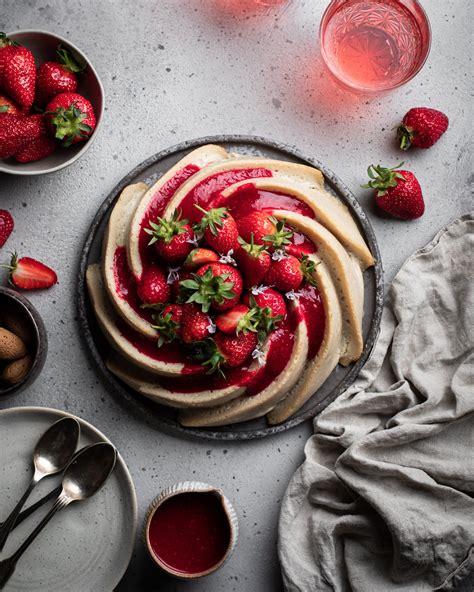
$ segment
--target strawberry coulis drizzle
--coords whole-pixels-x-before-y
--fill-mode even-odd
[[[199,221],[202,215],[193,205],[197,204],[204,208],[214,207],[214,201],[222,191],[231,185],[249,179],[253,178],[272,177],[272,171],[264,168],[249,168],[247,169],[236,169],[220,172],[205,178],[192,189],[188,193],[181,202],[182,216],[193,222]]]
[[[319,290],[315,287],[307,285],[298,292],[300,292],[298,312],[299,319],[306,323],[309,341],[308,348],[308,359],[314,358],[319,350],[324,337],[325,325],[325,312],[321,296]]]
[[[149,227],[150,220],[155,222],[158,217],[162,215],[168,203],[182,184],[200,169],[197,165],[190,164],[182,168],[172,177],[167,181],[163,185],[154,195],[140,223],[140,227],[138,243],[139,254],[144,268],[152,262],[152,257],[150,251],[147,247],[151,237],[144,230]]]
[[[137,294],[137,285],[133,277],[128,264],[126,250],[124,246],[118,246],[115,251],[113,263],[113,268],[116,292],[119,298],[125,301],[134,311],[139,316],[150,323],[153,321],[152,314],[149,310],[141,308],[141,301]]]

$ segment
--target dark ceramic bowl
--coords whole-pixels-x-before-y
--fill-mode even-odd
[[[97,136],[100,127],[104,109],[104,89],[97,73],[86,55],[72,43],[58,35],[46,31],[23,30],[6,34],[8,37],[31,50],[35,58],[37,67],[45,61],[53,61],[57,60],[56,49],[60,43],[86,64],[86,70],[78,75],[79,82],[77,92],[89,100],[93,107],[97,121],[95,129],[90,138],[85,142],[81,142],[67,148],[59,148],[51,155],[38,161],[26,163],[19,163],[11,159],[0,161],[0,172],[18,175],[38,175],[57,171],[75,162],[88,150]]]
[[[28,373],[22,381],[16,384],[8,386],[0,381],[0,401],[17,394],[33,383],[40,373],[44,365],[46,359],[48,346],[47,335],[44,324],[38,312],[26,298],[14,290],[0,286],[0,306],[1,316],[6,318],[10,315],[14,315],[22,325],[23,331],[26,335],[24,339],[29,353],[33,359],[32,365]],[[3,326],[4,320],[0,317],[0,326]]]

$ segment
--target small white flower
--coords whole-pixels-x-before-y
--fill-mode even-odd
[[[198,241],[201,239],[195,234],[194,233],[193,237],[187,239],[186,242],[187,243],[191,244],[195,247],[198,247]]]
[[[228,264],[236,266],[237,264],[235,260],[232,256],[235,250],[231,249],[230,249],[227,254],[221,256],[219,260],[220,263]]]
[[[285,251],[281,249],[278,249],[274,251],[272,255],[272,260],[275,261],[280,261],[287,258],[288,256]]]
[[[178,280],[179,278],[179,274],[180,266],[179,266],[175,268],[169,268],[169,272],[167,278],[167,284],[171,284]]]
[[[268,287],[264,285],[259,285],[261,286],[252,287],[251,290],[252,295],[258,295],[262,294],[266,291]]]
[[[207,330],[210,334],[214,334],[216,331],[217,327],[212,320],[212,319],[209,318],[209,323],[206,328]]]
[[[293,290],[290,291],[284,294],[288,300],[290,300],[294,301],[300,298],[303,294],[301,291],[296,292]]]
[[[259,365],[262,366],[265,364],[265,355],[263,351],[257,347],[252,352],[252,358],[257,360]]]

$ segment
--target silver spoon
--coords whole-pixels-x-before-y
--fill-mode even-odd
[[[12,529],[12,531],[16,528],[26,519],[38,509],[49,501],[58,497],[62,490],[62,484],[59,484],[58,486],[40,499],[31,505],[20,512],[18,516]],[[71,462],[76,458],[78,454],[82,453],[82,452],[91,445],[86,445],[86,446],[77,451],[72,458]],[[1,527],[3,523],[0,523],[0,527]]]
[[[14,526],[19,513],[30,494],[39,481],[45,477],[62,471],[70,461],[74,454],[78,443],[80,432],[80,425],[76,419],[67,417],[61,419],[53,424],[40,438],[36,445],[33,456],[34,468],[34,475],[27,489],[15,507],[0,528],[0,550],[1,552],[9,535]]]
[[[116,449],[110,444],[102,442],[88,447],[78,454],[65,471],[62,482],[62,490],[49,512],[12,556],[0,562],[0,591],[5,586],[15,569],[18,560],[54,515],[74,501],[82,501],[92,496],[99,491],[113,470],[116,460]]]

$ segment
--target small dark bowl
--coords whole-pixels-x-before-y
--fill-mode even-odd
[[[16,384],[8,386],[0,382],[0,400],[3,400],[19,393],[34,382],[40,373],[46,360],[48,345],[46,329],[42,320],[38,312],[28,300],[18,292],[9,288],[0,287],[0,310],[2,317],[8,315],[9,311],[13,311],[23,323],[27,331],[28,335],[27,343],[28,353],[33,357],[33,363],[28,373],[22,381]],[[0,317],[0,327],[4,321]]]

